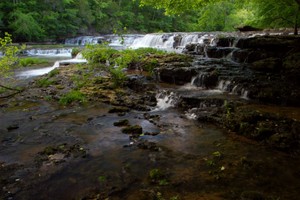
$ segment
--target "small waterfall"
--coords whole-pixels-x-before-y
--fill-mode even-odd
[[[56,68],[60,67],[60,65],[78,64],[81,63],[87,63],[87,60],[83,58],[81,54],[79,54],[73,59],[66,60],[56,61],[52,67],[48,67],[37,69],[29,70],[18,73],[16,76],[20,78],[28,78],[43,75],[48,73]]]
[[[70,45],[83,46],[87,44],[97,44],[102,43],[102,42],[104,38],[105,37],[97,36],[99,37],[91,36],[79,36],[81,37],[70,38],[66,39],[65,42],[66,45]]]
[[[108,46],[110,46],[114,48],[123,48],[131,46],[137,38],[140,38],[144,35],[136,34],[127,34],[123,35],[109,34],[110,35],[92,36],[81,36],[73,38],[69,38],[65,40],[65,45],[79,46],[83,46],[89,44],[99,44],[107,42],[108,44]]]
[[[22,73],[17,74],[17,77],[23,78],[27,78],[37,76],[43,75],[48,73],[56,68],[58,68],[60,65],[59,61],[56,61],[52,67],[48,67],[39,69],[35,69],[21,72]]]
[[[227,80],[221,80],[218,85],[217,88],[218,89],[222,91],[230,92],[231,90],[230,89],[231,85],[231,81]]]
[[[154,110],[152,111],[160,111],[165,110],[172,107],[175,107],[179,100],[179,98],[177,94],[176,93],[164,90],[162,90],[156,95],[157,103],[157,104]]]
[[[25,54],[29,55],[30,56],[40,56],[57,57],[71,57],[72,48],[61,48],[57,49],[35,49],[25,50]]]
[[[188,44],[193,43],[199,43],[201,42],[199,38],[198,34],[186,34],[182,36],[182,40],[181,41],[180,46],[184,47]]]
[[[144,37],[138,40],[135,40],[133,43],[130,47],[134,49],[141,48],[151,47],[156,48],[160,48],[160,49],[164,46],[164,42],[166,41],[162,36],[164,35],[158,34],[146,34]]]
[[[244,99],[249,100],[248,93],[249,95],[249,91],[244,89],[242,89],[241,94],[241,98]]]
[[[208,74],[209,73],[204,72],[199,73],[197,76],[196,76],[192,78],[191,82],[191,86],[192,85],[199,87],[205,87],[205,79],[207,78]]]

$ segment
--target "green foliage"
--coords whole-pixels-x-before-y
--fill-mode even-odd
[[[293,27],[296,23],[300,21],[300,3],[294,0],[283,0],[279,1],[273,0],[253,0],[252,3],[252,7],[254,11],[254,15],[252,23],[257,26],[264,28],[274,28],[289,27]]]
[[[111,75],[114,86],[114,87],[118,87],[122,86],[127,78],[126,74],[123,72],[123,68],[121,67],[111,67],[110,66],[109,71]]]
[[[39,79],[38,78],[37,82],[36,82],[38,87],[47,87],[53,84],[54,82],[55,81],[51,80],[47,77]]]
[[[60,69],[56,68],[54,69],[48,73],[48,77],[51,77],[49,78],[56,76],[58,73],[59,75],[59,70]]]
[[[99,63],[105,64],[108,60],[108,62],[112,62],[114,58],[114,54],[115,56],[118,52],[118,51],[109,47],[105,45],[87,45],[85,49],[84,49],[82,53],[85,59],[86,58],[90,63],[95,64],[101,64]]]
[[[22,41],[26,40],[30,41],[34,41],[42,39],[44,36],[44,31],[40,26],[36,20],[35,21],[34,15],[39,15],[36,13],[24,13],[19,10],[15,10],[17,11],[12,12],[10,16],[11,21],[9,26],[13,31],[14,36],[19,40],[23,40]]]
[[[175,15],[169,16],[164,15],[164,10],[160,9],[158,10],[150,6],[139,6],[139,1],[127,0],[76,0],[55,0],[47,1],[31,0],[29,1],[5,1],[0,3],[0,27],[5,31],[13,32],[16,40],[21,41],[28,41],[61,39],[78,35],[84,35],[92,32],[107,33],[112,33],[116,30],[119,34],[126,26],[126,32],[156,32],[161,30],[166,32],[173,31],[192,31],[190,21],[193,23],[197,20],[193,13],[188,13],[179,17]]]
[[[101,67],[105,70],[110,73],[113,82],[115,87],[121,86],[127,78],[124,72],[124,68],[134,68],[142,63],[147,63],[143,66],[146,71],[151,70],[158,64],[158,61],[154,59],[150,60],[145,57],[153,54],[158,55],[166,54],[167,53],[160,50],[149,48],[143,48],[135,50],[131,49],[127,49],[122,51],[118,51],[107,46],[103,45],[88,45],[82,52],[83,56],[87,59],[89,63],[97,67]]]
[[[85,103],[86,101],[85,95],[79,91],[77,90],[71,90],[71,91],[65,94],[65,95],[60,98],[59,103],[63,105],[67,105],[72,103],[73,102]]]
[[[78,48],[73,48],[71,54],[72,58],[76,57],[78,53],[80,53],[81,50]]]
[[[22,67],[26,67],[36,65],[48,63],[48,61],[44,59],[38,58],[27,57],[25,58],[21,58],[19,61],[19,65]]]
[[[2,38],[0,38],[0,50],[3,54],[2,58],[1,56],[0,59],[0,75],[5,76],[7,76],[9,71],[14,65],[15,67],[18,60],[17,54],[20,50],[20,48],[16,46],[13,46],[12,43],[11,35],[9,33],[5,33],[5,36]]]
[[[149,175],[150,179],[157,180],[161,179],[163,176],[163,174],[161,170],[156,168],[155,168],[151,170],[150,169]]]

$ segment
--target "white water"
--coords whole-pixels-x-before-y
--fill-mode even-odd
[[[157,103],[157,104],[153,111],[160,111],[165,110],[169,108],[175,107],[178,102],[179,98],[174,92],[169,92],[164,90],[160,92],[156,95]]]
[[[175,51],[180,53],[184,49],[186,45],[190,44],[194,44],[211,45],[211,46],[215,45],[214,42],[216,35],[212,34],[196,33],[167,33],[169,34],[164,33],[160,34],[156,33],[154,34],[147,34],[143,37],[135,40],[130,47],[131,48],[135,49],[140,48],[144,48],[149,47],[156,48],[168,51]],[[180,42],[176,41],[176,37],[178,41]]]
[[[54,57],[71,57],[72,48],[60,48],[58,49],[36,49],[26,50],[25,53],[30,56],[37,56]]]
[[[37,76],[43,75],[48,73],[56,68],[60,67],[60,65],[72,64],[87,63],[87,60],[83,58],[81,54],[78,54],[74,59],[70,59],[66,60],[56,61],[53,66],[49,67],[42,68],[38,69],[29,70],[17,73],[16,76],[20,78],[24,79]]]
[[[65,40],[65,45],[79,46],[83,46],[89,44],[97,44],[108,43],[108,46],[112,46],[110,47],[115,48],[119,49],[122,48],[126,48],[133,44],[133,42],[137,39],[142,37],[144,35],[136,34],[126,34],[121,36],[113,34],[108,34],[110,35],[92,36],[81,36],[73,38],[69,38]]]

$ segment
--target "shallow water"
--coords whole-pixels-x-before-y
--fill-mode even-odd
[[[291,158],[281,153],[267,149],[251,141],[227,135],[220,129],[212,125],[205,124],[186,118],[184,114],[173,108],[149,112],[150,116],[159,116],[159,120],[150,120],[144,116],[145,112],[136,112],[132,111],[123,116],[107,112],[111,106],[100,104],[92,106],[63,109],[46,103],[34,102],[27,102],[14,109],[2,108],[1,115],[1,136],[0,161],[7,163],[18,163],[24,165],[23,171],[16,178],[26,185],[15,195],[15,199],[78,199],[99,194],[104,200],[108,195],[115,199],[143,199],[146,194],[161,192],[166,199],[177,196],[181,199],[199,199],[207,197],[209,199],[233,199],[239,197],[246,191],[256,191],[268,197],[280,197],[284,199],[295,199],[300,188],[298,167],[300,163],[298,159]],[[56,153],[57,158],[63,157],[63,162],[55,164],[45,160],[42,166],[34,173],[40,176],[34,181],[39,184],[32,185],[32,165],[38,153],[50,146],[56,146],[62,144],[78,144],[87,151],[87,156],[81,157],[65,157]],[[139,125],[143,127],[143,132],[160,133],[154,136],[144,135],[133,139],[121,132],[121,127],[117,127],[112,124],[123,119],[128,119],[131,125]],[[154,169],[159,169],[164,172],[168,184],[164,186],[150,182],[149,173]],[[15,123],[19,127],[9,131],[5,129]]]

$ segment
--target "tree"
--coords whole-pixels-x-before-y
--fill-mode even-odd
[[[37,13],[24,13],[18,9],[10,15],[11,22],[9,26],[13,31],[14,34],[18,40],[23,41],[34,41],[42,39],[44,36],[44,30],[40,27],[39,23],[35,20],[34,15],[37,15]]]
[[[229,23],[232,22],[248,25],[256,25],[263,28],[288,27],[294,26],[295,34],[298,34],[298,26],[300,7],[300,0],[227,0],[152,0],[141,0],[140,4],[143,6],[146,5],[150,5],[156,8],[164,8],[167,14],[180,14],[194,10],[199,12],[199,22],[200,28],[211,31],[216,30],[231,30],[235,24]],[[243,22],[238,18],[242,15],[244,22]],[[248,17],[244,15],[249,13]],[[250,6],[252,10],[249,10]],[[231,28],[228,25],[230,24]]]
[[[8,76],[10,71],[11,71],[12,67],[16,66],[17,61],[18,59],[17,54],[20,50],[17,46],[13,46],[12,43],[11,35],[7,33],[4,34],[6,35],[2,38],[0,38],[0,50],[4,56],[0,57],[0,77],[2,77],[3,78]],[[17,91],[16,93],[18,93],[22,91],[20,90],[8,87],[0,83],[0,87],[5,89]]]

